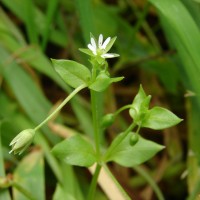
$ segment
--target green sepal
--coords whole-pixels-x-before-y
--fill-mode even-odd
[[[106,158],[105,162],[113,161],[123,166],[127,167],[131,167],[142,164],[143,163],[153,157],[153,156],[164,148],[164,146],[143,138],[139,136],[138,142],[133,146],[130,145],[130,140],[132,136],[133,133],[131,132],[123,139],[121,143],[114,148],[112,147],[114,146],[123,138],[125,133],[127,132],[123,132],[116,137],[111,144],[112,145],[108,148],[113,148],[113,151]]]
[[[107,45],[105,49],[105,52],[108,52],[110,50],[114,43],[117,38],[116,36],[114,37],[113,37]]]
[[[95,153],[93,146],[89,142],[78,135],[76,135],[65,140],[56,145],[52,150],[52,152],[55,156],[64,161],[68,164],[78,166],[82,166],[87,167],[91,166],[96,162],[96,158]]]
[[[155,107],[147,111],[145,118],[142,123],[141,127],[151,128],[152,129],[156,130],[160,130],[171,127],[181,122],[183,120],[179,118],[174,114],[170,111],[164,108],[160,107]]]
[[[74,88],[76,88],[82,85],[88,85],[89,82],[91,78],[91,73],[87,67],[81,64],[71,60],[59,60],[51,59],[51,60],[56,71],[67,84]]]
[[[97,76],[95,81],[89,85],[89,87],[90,89],[95,91],[100,92],[105,91],[103,90],[107,89],[108,86],[114,82],[117,82],[123,79],[125,77],[122,77],[110,78],[105,71],[101,71],[103,72],[99,72],[101,73]]]
[[[124,79],[124,77],[113,77],[115,78],[111,78],[111,82],[114,83],[114,82],[118,82]]]
[[[88,55],[93,56],[94,56],[93,52],[89,49],[83,48],[79,48],[79,52],[80,51]]]
[[[139,113],[141,106],[143,102],[146,98],[147,96],[144,91],[142,87],[142,85],[140,85],[140,88],[138,92],[133,101],[132,106],[132,107],[129,111],[130,116],[134,119],[136,118]]]

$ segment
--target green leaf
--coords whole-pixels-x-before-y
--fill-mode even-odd
[[[1,133],[2,135],[1,130],[2,126],[1,128],[3,122],[2,121],[4,120],[0,120],[0,177],[3,178],[5,177],[5,173],[4,164],[3,155],[2,148],[3,150],[2,146]],[[9,190],[7,189],[2,190],[1,188],[0,193],[0,199],[9,200],[11,200],[11,198],[9,194]]]
[[[95,91],[100,92],[104,91],[111,83],[116,82],[117,82],[123,79],[125,77],[121,77],[111,78],[105,73],[107,72],[102,71],[104,72],[102,72],[98,75],[96,79],[89,87],[91,89]]]
[[[44,168],[43,155],[41,151],[35,151],[30,154],[27,155],[19,164],[15,172],[14,173],[14,182],[15,182],[25,189],[36,199],[44,200],[45,198],[44,178]],[[14,189],[13,195],[15,200],[27,200],[29,199],[23,195],[25,194],[23,194],[16,189]]]
[[[111,78],[105,73],[103,72],[99,74],[96,79],[89,87],[91,89],[98,92],[104,91],[111,83]]]
[[[93,56],[94,56],[94,55],[91,50],[83,48],[79,48],[80,51],[88,55]]]
[[[138,142],[133,146],[130,145],[130,141],[133,134],[131,131],[126,138],[117,146],[114,148],[112,153],[107,157],[106,161],[114,161],[119,164],[126,167],[132,167],[143,163],[148,160],[152,157],[158,152],[162,150],[165,147],[149,140],[147,140],[143,138],[140,136]],[[122,132],[124,133],[119,134],[113,141],[111,145],[115,145],[116,142],[117,144],[119,140],[125,136],[123,135],[127,133],[126,132]]]
[[[200,0],[192,0],[198,3],[200,3]]]
[[[67,200],[65,199],[72,200],[76,200],[74,196],[71,196],[73,195],[65,192],[60,184],[59,183],[56,187],[55,194],[54,192],[53,200]]]
[[[111,78],[111,82],[114,83],[114,82],[118,82],[124,79],[124,77],[113,77],[115,78]]]
[[[145,127],[157,130],[161,130],[167,128],[168,128],[177,124],[181,122],[183,120],[179,118],[174,114],[170,111],[164,108],[159,107],[155,107],[148,111],[145,117],[145,118],[142,123],[142,127]]]
[[[91,76],[91,74],[88,68],[85,66],[74,61],[70,60],[57,60],[51,59],[54,67],[56,71],[66,83],[70,85],[71,87],[76,88],[80,86],[81,85],[85,84],[87,85],[90,80]]]
[[[146,95],[142,87],[142,85],[140,85],[140,88],[138,92],[133,101],[132,105],[134,109],[130,109],[129,112],[132,118],[133,116],[133,119],[135,115],[135,111],[139,111],[140,109],[140,107],[142,103],[146,97]]]
[[[141,85],[140,84],[140,88],[139,91],[135,97],[132,104],[132,108],[129,111],[130,116],[134,119],[137,120],[138,120],[138,118],[142,113],[140,112],[146,112],[149,106],[149,101],[150,103],[151,96],[147,96],[144,91]]]
[[[89,167],[90,166],[94,164],[96,160],[95,153],[95,152],[91,144],[80,136],[78,135],[71,137],[61,142],[54,147],[52,151],[54,155],[63,160],[67,163],[72,165]]]
[[[61,162],[61,171],[63,179],[63,181],[62,183],[58,183],[57,185],[52,199],[55,200],[82,200],[84,199],[80,186],[82,186],[77,177],[77,175],[73,167],[64,162]]]
[[[91,0],[76,0],[74,1],[73,1],[76,8],[77,13],[78,13],[80,24],[84,38],[85,42],[88,43],[90,38],[89,39],[90,33],[93,33],[95,36],[96,34],[96,24],[94,22],[94,13],[93,4]]]

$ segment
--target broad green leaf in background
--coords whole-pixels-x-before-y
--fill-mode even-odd
[[[34,1],[30,0],[26,0],[25,2],[24,0],[24,6],[23,4],[24,8],[23,11],[26,17],[25,18],[25,24],[27,35],[28,35],[29,43],[36,44],[38,44],[38,32],[35,19],[36,18],[35,15],[36,14],[35,11]]]
[[[94,21],[94,16],[92,4],[92,0],[83,0],[85,1],[79,0],[75,0],[74,3],[78,12],[79,17],[80,21],[80,23],[82,30],[85,42],[86,43],[88,43],[90,38],[90,33],[94,33],[92,34],[96,35],[96,29]]]
[[[80,136],[78,135],[76,135],[64,140],[55,146],[52,150],[53,154],[57,156],[59,158],[63,160],[67,163],[71,165],[82,166],[86,166],[86,167],[90,166],[94,164],[96,160],[95,153],[93,146],[87,141]]]
[[[199,36],[200,32],[198,28],[190,14],[179,0],[170,0],[166,1],[158,0],[150,0],[151,3],[156,6],[160,13],[161,18],[163,23],[164,30],[166,31],[166,35],[173,47],[177,49],[179,57],[183,65],[183,69],[180,69],[180,73],[183,74],[182,70],[184,71],[188,80],[185,81],[186,86],[193,91],[199,93],[200,89],[197,83],[199,82],[200,64],[199,50],[200,42],[200,38]],[[180,12],[181,14],[182,17],[180,17]]]
[[[14,61],[10,62],[9,58],[9,53],[0,46],[0,71],[8,84],[11,88],[17,99],[23,107],[26,112],[31,119],[32,119],[34,123],[38,124],[39,123],[46,118],[51,108],[50,102],[48,101],[36,85],[28,74]],[[59,140],[57,136],[48,133],[51,133],[49,129],[46,128],[48,127],[43,127],[43,129],[47,136],[53,143]]]
[[[200,116],[200,89],[199,85],[200,63],[199,49],[200,43],[200,34],[199,27],[196,25],[199,24],[199,19],[194,20],[195,15],[198,16],[198,11],[192,18],[190,9],[190,13],[182,2],[178,0],[170,0],[166,1],[160,0],[149,0],[159,11],[161,21],[166,35],[169,42],[172,47],[176,49],[178,53],[179,63],[183,64],[179,68],[179,73],[181,74],[182,80],[186,88],[192,91],[197,96],[190,98],[191,102],[191,108],[189,111],[190,122],[189,125],[189,149],[194,153],[199,167],[200,159],[200,150],[199,146],[200,136],[199,132],[200,128],[199,120]],[[194,188],[198,188],[199,182],[194,180],[189,182],[193,184],[188,187],[193,188],[197,196],[200,190],[200,189],[196,190]],[[190,170],[187,176],[189,180],[193,176],[190,172],[196,170]],[[198,170],[195,176],[199,176]],[[191,168],[194,168],[192,162],[191,164]],[[191,195],[194,195],[191,190]]]
[[[144,69],[146,71],[157,75],[162,83],[166,89],[168,91],[173,94],[177,94],[178,89],[178,85],[181,80],[180,79],[180,74],[176,64],[173,59],[169,56],[166,56],[166,57],[159,59],[154,60],[150,60],[147,62],[142,63],[142,69]]]
[[[25,189],[30,192],[35,199],[45,200],[45,191],[44,172],[43,152],[37,150],[29,154],[25,157],[23,159],[19,164],[14,173],[14,182],[15,182]],[[15,188],[13,191],[14,199],[17,200],[27,200],[29,199],[17,190]]]
[[[41,73],[49,77],[49,78],[53,80],[62,88],[68,93],[72,92],[71,91],[71,88],[64,82],[54,70],[50,61],[42,52],[38,46],[31,45],[31,46],[26,45],[25,41],[23,37],[18,29],[14,24],[6,15],[2,10],[0,10],[0,14],[1,16],[0,21],[0,25],[2,22],[2,26],[5,31],[1,31],[0,34],[0,43],[9,51],[16,56],[16,58],[12,56],[8,57],[9,62],[14,62],[20,60],[23,64],[23,61]],[[93,131],[91,121],[91,117],[88,111],[88,109],[83,106],[83,100],[79,97],[75,97],[71,102],[72,106],[85,133],[92,135]],[[24,92],[19,90],[18,92]]]
[[[91,74],[88,68],[83,65],[71,60],[58,60],[52,59],[52,62],[54,67],[56,71],[66,83],[70,85],[71,87],[76,88],[82,85],[88,85],[89,82],[91,77]]]
[[[153,157],[153,156],[164,148],[165,147],[149,140],[143,139],[145,138],[139,137],[139,138],[138,142],[133,146],[130,145],[130,139],[132,135],[132,131],[119,145],[114,148],[111,154],[108,155],[110,156],[106,158],[106,161],[114,161],[119,164],[126,167],[132,167],[143,163]],[[121,138],[124,136],[125,132],[123,132],[116,137],[111,144],[111,146],[115,144],[113,143],[119,143],[116,141],[121,140]]]
[[[45,50],[48,40],[49,36],[51,32],[51,24],[53,20],[54,15],[55,16],[57,9],[58,11],[58,6],[59,0],[50,0],[52,1],[48,1],[48,5],[46,15],[45,24],[45,28],[44,28],[42,36],[43,36],[42,41],[42,49]]]
[[[192,1],[185,0],[181,0],[190,13],[194,20],[200,29],[200,0],[190,0]]]
[[[53,200],[67,200],[65,199],[72,200],[76,200],[76,198],[71,194],[66,194],[66,193],[62,187],[62,186],[58,184],[56,187],[56,188],[55,192],[53,196]]]
[[[160,107],[153,107],[152,109],[148,110],[144,119],[141,126],[142,127],[150,128],[156,130],[160,130],[171,127],[181,122],[183,120],[179,118],[174,114],[170,111],[164,108]]]
[[[16,134],[17,133],[22,130],[28,128],[33,127],[33,123],[29,121],[25,115],[20,112],[16,106],[16,102],[13,102],[15,101],[10,99],[3,93],[5,92],[1,92],[0,95],[0,106],[1,112],[0,117],[4,118],[6,119],[2,127],[2,131],[3,143],[7,157],[10,160],[14,163],[16,163],[16,158],[18,157],[13,157],[13,155],[7,153],[11,150],[9,149],[8,149],[10,141],[11,141]],[[50,147],[47,140],[45,138],[42,134],[41,132],[37,132],[37,133],[34,139],[34,143],[41,146],[47,161],[52,170],[59,181],[62,182],[62,178],[59,166],[57,160],[52,155],[50,152]],[[14,122],[15,126],[12,126]]]
[[[2,146],[1,135],[2,133],[1,132],[2,120],[0,120],[0,177],[5,177],[4,161],[3,156]],[[6,189],[0,189],[0,199],[5,200],[11,200],[9,193],[10,192]]]
[[[16,0],[12,1],[2,0],[2,2],[6,8],[7,7],[10,10],[20,19],[27,25],[29,26],[27,19],[31,18],[27,16],[29,13],[23,11],[26,11],[26,6],[27,2],[26,0],[22,0],[20,1]],[[30,37],[35,37],[36,34],[39,33],[42,35],[42,34],[45,30],[46,21],[45,16],[34,4],[31,8],[32,12],[33,13],[34,13],[35,18],[30,20],[33,21],[29,24],[35,24],[36,27],[34,28],[37,30],[33,30],[35,31],[34,36],[32,36]],[[67,34],[66,33],[59,30],[54,29],[53,26],[51,26],[49,38],[52,42],[60,46],[65,47],[68,42]],[[31,29],[31,27],[28,28]],[[30,34],[32,34],[31,31]]]
[[[82,192],[83,190],[81,192],[80,185],[82,189],[82,187],[80,183],[78,182],[75,171],[74,171],[73,167],[72,167],[64,162],[62,162],[61,165],[61,171],[63,179],[63,184],[57,184],[57,186],[53,196],[53,200],[67,200],[65,199],[74,200],[84,200]]]
[[[192,0],[199,3],[200,3],[200,0]]]

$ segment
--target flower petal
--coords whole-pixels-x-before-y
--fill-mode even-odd
[[[111,38],[112,37],[108,37],[104,42],[102,46],[102,49],[105,49],[108,43],[110,42]]]
[[[95,52],[97,48],[96,43],[94,38],[91,38],[91,45],[95,48]]]
[[[92,51],[94,55],[98,55],[96,53],[96,48],[90,44],[88,44],[88,48]]]
[[[101,34],[99,35],[98,46],[101,50],[102,49],[103,37],[103,35]]]
[[[106,54],[102,54],[101,57],[104,58],[112,58],[120,56],[119,54],[111,53],[104,53]]]

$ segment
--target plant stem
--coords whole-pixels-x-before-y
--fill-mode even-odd
[[[93,200],[94,198],[96,188],[97,184],[98,177],[102,166],[101,165],[97,163],[94,175],[93,176],[92,181],[90,186],[89,191],[87,198],[87,200]]]
[[[132,108],[132,104],[128,105],[126,105],[120,108],[120,109],[115,112],[116,115],[120,114],[121,112],[127,109]]]
[[[97,104],[98,100],[97,92],[96,92],[92,90],[90,90],[91,96],[92,111],[93,123],[94,134],[95,144],[97,158],[98,162],[100,158],[100,124],[99,113],[98,102]]]
[[[104,159],[102,160],[106,161],[110,155],[115,149],[126,137],[130,132],[131,130],[135,128],[136,124],[134,123],[132,123],[126,130],[124,133],[123,137],[119,140],[117,141],[119,142],[114,143],[116,144],[112,146],[112,144],[110,147],[107,151],[104,156]]]
[[[60,111],[67,102],[72,99],[73,95],[74,97],[75,95],[76,94],[81,90],[86,87],[86,85],[82,85],[78,87],[74,90],[74,91],[67,96],[67,97],[55,110],[42,122],[34,129],[36,131],[40,128],[46,123],[59,111]]]

